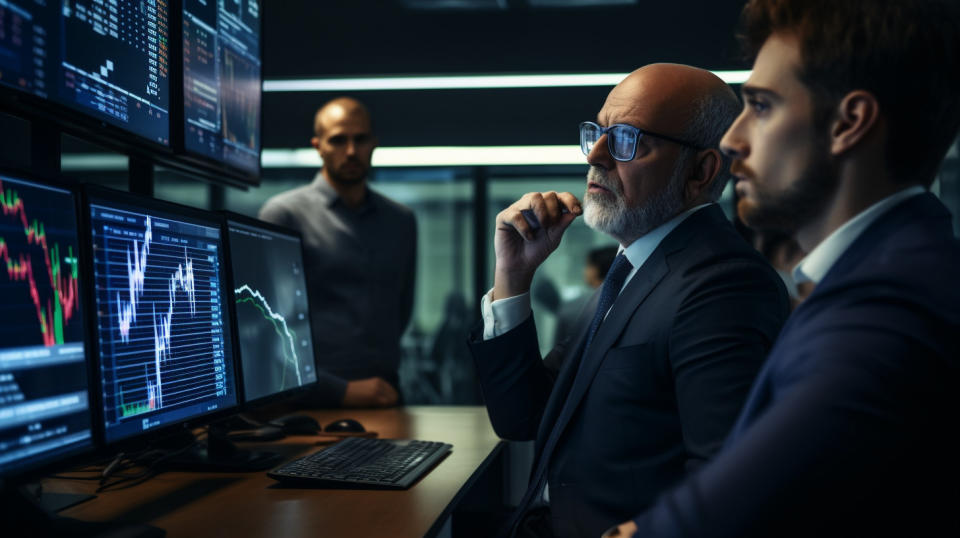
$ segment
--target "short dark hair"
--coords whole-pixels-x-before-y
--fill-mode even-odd
[[[587,264],[597,267],[600,278],[604,278],[609,270],[619,250],[617,245],[595,248],[589,251],[587,255]]]
[[[895,181],[931,183],[960,126],[960,1],[947,0],[749,0],[742,13],[742,43],[751,61],[772,33],[784,33],[798,38],[801,50],[801,67],[798,77],[813,93],[817,121],[823,126],[832,117],[833,107],[850,91],[860,89],[874,95],[887,122],[886,160]]]

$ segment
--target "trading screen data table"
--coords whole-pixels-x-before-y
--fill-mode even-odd
[[[223,330],[228,323],[222,305],[219,229],[140,212],[92,204],[90,208],[93,239],[98,328],[107,439],[120,438],[229,406],[236,400],[231,363],[225,353],[228,338]]]
[[[154,141],[169,145],[168,113],[169,109],[169,9],[166,0],[65,0],[62,7],[63,46],[61,98],[111,123],[134,130]]]
[[[169,110],[170,106],[169,69],[169,7],[166,0],[0,0],[0,84],[44,98],[50,98],[93,117],[163,145],[170,144]]]
[[[260,137],[260,96],[261,74],[260,49],[260,0],[183,0],[183,51],[185,134],[187,150],[247,171],[256,171],[259,165]]]

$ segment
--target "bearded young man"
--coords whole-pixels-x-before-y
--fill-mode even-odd
[[[738,180],[739,214],[749,226],[790,231],[808,255],[795,270],[798,280],[813,282],[816,288],[788,320],[721,454],[682,485],[666,494],[648,512],[608,533],[612,536],[960,536],[960,475],[954,450],[960,380],[960,291],[954,279],[960,272],[960,247],[953,235],[950,212],[928,189],[960,125],[960,9],[955,2],[928,0],[753,0],[743,10],[747,44],[755,59],[753,72],[742,88],[746,107],[720,143]]]
[[[689,66],[655,63],[635,71],[611,91],[595,122],[584,122],[580,129],[582,147],[590,167],[583,207],[571,193],[529,193],[496,216],[496,266],[493,290],[483,298],[484,328],[473,335],[471,344],[485,401],[495,430],[505,439],[537,441],[533,479],[505,534],[520,536],[594,536],[651,502],[657,494],[709,459],[721,444],[790,307],[780,277],[738,234],[715,203],[727,178],[726,163],[716,147],[740,105],[731,89],[713,74]],[[528,293],[535,270],[560,243],[564,230],[582,213],[588,225],[617,239],[623,248],[568,339],[541,361]]]

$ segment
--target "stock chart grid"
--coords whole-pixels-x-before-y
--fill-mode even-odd
[[[235,401],[235,388],[227,348],[226,320],[222,305],[219,229],[149,214],[92,204],[90,208],[93,239],[98,333],[104,394],[104,411],[108,437],[128,435],[213,411]]]

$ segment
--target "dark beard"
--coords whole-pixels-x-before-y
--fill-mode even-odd
[[[343,171],[331,169],[327,171],[332,182],[346,187],[356,185],[364,182],[368,171],[361,166],[362,171],[358,174],[353,173],[347,174],[341,172]]]
[[[798,180],[780,194],[770,194],[755,187],[755,203],[741,197],[737,204],[737,211],[740,218],[746,225],[755,230],[784,232],[792,234],[821,214],[829,201],[834,195],[839,185],[838,173],[829,159],[824,158],[809,165]],[[825,150],[817,153],[825,154]]]

